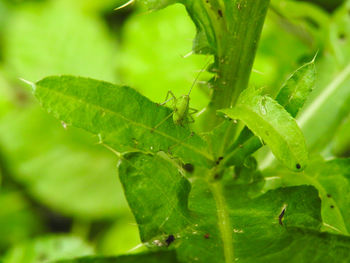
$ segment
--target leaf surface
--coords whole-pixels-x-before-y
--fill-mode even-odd
[[[295,117],[304,104],[308,97],[310,93],[313,89],[316,81],[316,70],[314,61],[312,61],[304,65],[295,71],[292,75],[286,82],[281,89],[279,93],[276,98],[276,101],[282,105],[286,110],[288,112],[294,117]]]
[[[296,122],[286,110],[274,100],[267,96],[262,96],[255,89],[251,88],[244,91],[241,95],[236,106],[231,109],[226,109],[219,111],[233,119],[241,119],[248,127],[251,130],[266,143],[277,158],[290,169],[296,171],[300,171],[304,169],[307,163],[308,155],[305,142],[304,137]]]
[[[251,199],[246,193],[250,186],[246,184],[240,184],[230,176],[224,177],[222,181],[209,181],[203,178],[203,171],[198,167],[190,182],[183,176],[182,171],[170,160],[159,155],[153,156],[140,153],[126,154],[120,166],[120,178],[124,186],[127,199],[134,213],[141,232],[141,238],[145,245],[154,249],[175,249],[180,262],[231,262],[238,261],[246,263],[261,262],[300,262],[301,258],[307,259],[311,262],[323,262],[319,259],[325,259],[329,262],[346,262],[350,257],[348,237],[340,236],[319,232],[322,224],[320,211],[321,203],[316,190],[309,186],[303,186],[277,189],[255,198]],[[279,217],[284,207],[286,210],[280,224]],[[173,237],[172,242],[169,242],[169,237]]]
[[[59,119],[70,125],[82,128],[98,136],[101,142],[110,145],[114,150],[121,152],[138,150],[155,153],[161,151],[174,154],[185,162],[207,164],[212,158],[205,149],[206,145],[204,141],[187,127],[182,127],[174,124],[171,117],[172,111],[168,108],[159,106],[129,87],[113,85],[109,83],[86,78],[67,76],[47,77],[36,84],[34,92],[42,106]]]
[[[275,182],[275,186],[282,185],[291,186],[308,184],[312,185],[318,189],[322,202],[323,229],[327,231],[339,234],[349,235],[350,227],[350,207],[348,202],[350,195],[348,190],[350,186],[350,159],[335,159],[330,161],[314,160],[302,174],[296,174],[286,170],[280,169],[279,172],[273,171],[266,171],[265,175],[273,181]]]

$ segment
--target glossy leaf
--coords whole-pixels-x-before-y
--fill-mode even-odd
[[[203,170],[197,170],[198,174],[194,175],[190,183],[172,161],[161,156],[154,156],[137,153],[125,155],[120,167],[120,178],[125,188],[125,194],[134,213],[141,232],[141,238],[145,245],[154,249],[175,249],[180,262],[231,262],[238,261],[246,263],[262,262],[300,262],[300,258],[313,260],[314,255],[330,262],[346,262],[350,257],[348,237],[328,234],[319,232],[322,222],[320,211],[321,203],[317,192],[313,187],[305,186],[276,189],[252,200],[245,192],[251,186],[240,184],[230,176],[220,181],[211,181],[203,178]],[[279,217],[284,207],[286,209],[280,223]]]
[[[234,108],[221,110],[220,112],[233,119],[241,119],[248,127],[251,130],[266,143],[277,158],[290,169],[297,171],[300,171],[304,169],[307,163],[307,151],[303,135],[296,122],[288,112],[280,105],[275,101],[269,97],[260,95],[258,91],[252,88],[246,90],[242,93],[238,102]]]
[[[119,86],[104,82],[85,78],[66,76],[59,77],[48,77],[36,83],[34,93],[43,107],[68,125],[73,125],[97,135],[102,143],[108,144],[115,150],[120,152],[140,150],[147,152],[156,152],[163,151],[174,154],[185,162],[206,164],[212,158],[205,149],[205,143],[200,137],[192,133],[189,128],[175,125],[171,118],[172,111],[168,108],[160,106],[152,102],[132,89],[124,86]],[[158,125],[160,126],[154,129]]]

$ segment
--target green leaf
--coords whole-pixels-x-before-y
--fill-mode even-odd
[[[326,36],[331,40],[327,46],[327,50],[332,50],[332,52],[325,51],[316,64],[318,76],[314,90],[305,106],[298,116],[297,120],[305,136],[309,150],[315,152],[321,152],[329,145],[330,141],[341,123],[350,113],[349,107],[350,91],[349,87],[350,81],[350,66],[349,62],[350,56],[350,22],[350,17],[348,13],[350,1],[346,1],[342,7],[334,15],[330,24],[329,34]]]
[[[278,185],[291,186],[308,184],[312,185],[318,189],[322,202],[322,207],[323,229],[338,234],[349,235],[350,227],[350,209],[349,202],[350,194],[348,190],[350,187],[350,159],[335,159],[330,161],[314,160],[302,174],[296,174],[286,170],[280,169],[278,173],[272,170],[264,172],[265,176],[273,181]]]
[[[4,59],[7,70],[16,77],[24,78],[32,81],[36,81],[48,75],[69,74],[92,77],[109,81],[116,81],[116,76],[115,72],[116,66],[116,53],[115,44],[108,34],[107,28],[99,18],[88,13],[83,10],[73,2],[68,0],[48,1],[27,2],[18,6],[8,20],[5,28],[4,41]]]
[[[296,171],[300,171],[304,169],[307,164],[307,151],[303,135],[296,122],[286,110],[274,100],[267,96],[260,95],[258,91],[253,88],[251,88],[244,91],[241,95],[235,107],[231,109],[226,109],[219,111],[233,119],[241,119],[248,127],[252,131],[266,143],[277,158],[290,169]]]
[[[0,119],[0,143],[4,164],[8,171],[6,178],[14,180],[25,188],[30,196],[40,203],[59,213],[77,218],[83,218],[87,220],[94,219],[115,218],[116,214],[121,214],[127,212],[127,206],[119,183],[116,179],[116,173],[115,164],[118,159],[100,145],[95,145],[96,138],[91,138],[91,135],[83,131],[68,126],[66,131],[60,122],[51,117],[38,106],[28,105],[22,105],[18,106],[18,102],[12,102],[13,109]],[[30,98],[31,93],[23,93],[24,98]],[[93,189],[89,189],[93,185]]]
[[[36,83],[34,93],[43,107],[68,125],[73,125],[97,135],[102,143],[109,145],[116,151],[120,152],[133,151],[137,150],[154,153],[164,151],[180,158],[185,162],[207,165],[212,158],[206,150],[206,144],[200,137],[192,133],[189,127],[176,126],[171,118],[172,111],[168,108],[159,106],[138,93],[134,90],[125,86],[119,86],[104,82],[86,78],[67,76],[47,77]],[[156,125],[160,126],[154,129]]]
[[[153,156],[140,153],[126,154],[120,166],[120,178],[124,186],[126,196],[140,228],[142,242],[147,246],[154,249],[175,249],[180,262],[231,262],[238,261],[246,263],[289,262],[300,262],[300,258],[307,259],[311,262],[316,254],[330,262],[345,262],[349,259],[350,238],[319,232],[322,224],[320,211],[321,203],[316,190],[309,186],[303,186],[277,189],[253,199],[246,193],[250,186],[238,181],[228,174],[220,181],[214,181],[206,180],[203,174],[211,174],[197,166],[190,183],[183,175],[181,170],[170,160],[159,155]],[[280,224],[279,217],[284,207],[285,212]]]
[[[4,258],[4,263],[34,263],[47,262],[55,260],[64,259],[68,259],[74,257],[91,255],[93,252],[92,248],[88,245],[84,243],[81,239],[75,237],[67,236],[51,236],[39,238],[20,244],[16,246],[7,253]]]
[[[276,99],[278,103],[282,105],[288,113],[295,117],[304,104],[313,88],[316,78],[316,74],[314,60],[304,65],[294,72],[282,87]],[[245,158],[255,152],[264,145],[258,137],[253,137],[253,133],[246,127],[245,127],[233,144],[229,147],[227,151],[229,154],[224,162],[226,166],[232,165],[236,166],[242,164]]]
[[[313,59],[311,62],[304,65],[295,71],[292,75],[286,82],[281,89],[279,93],[276,98],[276,101],[283,106],[286,110],[288,112],[294,117],[295,117],[304,104],[308,97],[308,96],[313,89],[315,84],[316,78],[316,68]]]
[[[172,251],[163,251],[161,252],[152,253],[133,255],[129,255],[117,257],[92,257],[78,258],[70,260],[59,261],[55,261],[55,263],[137,263],[135,262],[144,263],[177,263],[178,261],[176,258],[176,254]]]
[[[24,195],[17,190],[10,190],[2,186],[0,192],[0,205],[1,209],[0,218],[0,250],[3,251],[16,244],[20,240],[24,240],[36,234],[39,234],[42,230],[42,221],[32,205],[25,199]],[[3,170],[3,165],[1,167]]]

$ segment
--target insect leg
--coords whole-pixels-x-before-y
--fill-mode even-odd
[[[151,132],[154,132],[155,128],[156,129],[166,121],[173,115],[173,112],[172,112],[160,122],[155,126],[151,129]]]
[[[193,108],[189,108],[189,111],[191,111],[190,114],[194,114],[198,112],[199,110]]]
[[[189,112],[188,117],[189,118],[188,123],[194,123],[195,121],[193,115],[194,114],[198,112],[198,110],[193,108],[189,108]]]
[[[158,105],[162,106],[166,104],[168,102],[175,99],[176,101],[176,97],[175,96],[171,90],[170,89],[167,93],[166,97],[164,102],[159,104]],[[169,98],[168,100],[170,94],[171,96],[170,100]]]
[[[189,113],[187,122],[190,123],[194,123],[195,121],[194,117],[191,115],[194,113],[190,114]]]

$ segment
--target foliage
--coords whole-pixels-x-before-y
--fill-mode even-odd
[[[28,205],[24,205],[21,214],[12,216],[31,227],[17,232],[18,238],[36,238],[6,250],[16,242],[8,238],[0,243],[4,251],[3,262],[111,263],[116,262],[262,262],[348,262],[350,258],[350,216],[349,212],[350,162],[349,157],[350,47],[350,0],[329,5],[323,1],[317,1],[221,0],[136,0],[136,11],[125,25],[117,24],[122,30],[108,32],[98,16],[111,6],[111,1],[103,1],[98,5],[82,1],[72,4],[63,0],[24,4],[16,8],[14,3],[4,2],[3,6],[13,12],[7,22],[1,83],[0,124],[1,167],[7,192],[0,195],[0,202],[6,204],[6,196],[17,191],[18,204],[25,204],[26,197],[33,206],[49,208],[73,221],[66,235],[38,237],[39,233],[51,232],[39,227],[45,216]],[[138,227],[141,244],[132,249],[128,246],[112,249],[115,240],[122,240],[131,232],[116,231],[107,224],[116,219],[115,225],[125,223],[129,216],[120,190],[110,174],[116,164],[124,195]],[[167,103],[157,103],[172,87],[185,95],[177,100],[182,109],[183,125],[173,122],[174,107]],[[17,87],[13,75],[25,78],[23,85],[30,86],[37,102],[33,102],[27,92]],[[191,58],[175,58],[180,53],[185,54],[188,43],[183,38],[194,35]],[[192,85],[186,78],[205,65],[207,73],[194,77],[193,93],[188,93]],[[120,50],[115,50],[110,34],[121,34]],[[193,124],[189,115],[192,105],[200,107]],[[38,104],[59,121],[53,120],[37,108]],[[11,220],[8,212],[0,216],[0,222]],[[88,242],[94,243],[98,251],[91,248]],[[208,79],[205,83],[195,83],[199,79]],[[51,60],[52,48],[57,55]],[[120,82],[135,85],[135,89]],[[190,105],[184,100],[188,94]],[[16,221],[8,226],[16,228]],[[279,48],[275,43],[286,44]],[[95,225],[104,231],[94,230]],[[143,10],[153,10],[150,15]]]

